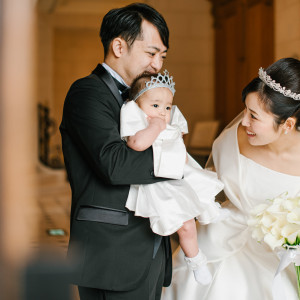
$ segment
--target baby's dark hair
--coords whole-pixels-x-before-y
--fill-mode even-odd
[[[145,72],[136,77],[132,83],[129,94],[129,98],[130,100],[134,99],[139,92],[143,89],[145,88],[145,84],[146,82],[151,80],[152,77],[154,77],[158,76],[158,73],[154,73],[154,74],[149,72]]]

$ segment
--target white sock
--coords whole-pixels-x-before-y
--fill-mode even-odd
[[[202,266],[201,266],[193,271],[195,279],[197,282],[203,285],[207,285],[211,283],[212,279],[212,276],[206,264]]]
[[[194,257],[193,258],[187,257],[185,256],[184,258],[187,263],[189,268],[193,271],[195,279],[197,282],[203,285],[208,285],[212,280],[212,276],[207,266],[207,261],[206,257],[202,252],[200,248],[198,254]]]

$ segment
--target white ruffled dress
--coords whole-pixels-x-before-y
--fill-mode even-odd
[[[177,106],[172,105],[171,123],[160,134],[153,144],[154,166],[154,176],[176,179],[144,185],[131,185],[126,205],[129,210],[134,211],[136,216],[149,218],[152,231],[163,236],[169,235],[177,231],[183,224],[183,223],[196,217],[201,224],[208,224],[216,221],[222,216],[222,210],[219,203],[215,202],[215,197],[223,188],[223,183],[217,179],[217,173],[205,170],[189,155],[186,163],[186,149],[181,135],[188,133],[187,123]],[[148,126],[147,117],[134,101],[129,101],[122,106],[121,113],[121,138],[126,140],[127,136],[133,136],[137,132],[144,129]]]

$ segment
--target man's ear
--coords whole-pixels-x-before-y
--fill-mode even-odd
[[[122,56],[123,55],[125,50],[126,50],[127,45],[124,39],[119,37],[118,37],[114,39],[113,40],[111,43],[112,51],[114,55],[118,58]]]

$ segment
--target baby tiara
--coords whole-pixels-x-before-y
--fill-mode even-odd
[[[295,93],[290,90],[288,90],[284,87],[281,86],[280,83],[276,83],[276,81],[271,78],[266,72],[263,68],[260,68],[258,74],[259,74],[259,78],[267,85],[275,91],[276,91],[282,94],[287,97],[289,97],[295,100],[300,100],[300,94]]]
[[[163,87],[168,88],[172,93],[174,97],[175,91],[175,87],[174,89],[175,83],[174,81],[173,83],[173,76],[169,76],[169,72],[166,70],[165,70],[163,75],[160,73],[158,73],[156,77],[152,76],[150,81],[146,81],[145,84],[145,88],[140,91],[134,98],[133,101],[135,101],[145,92],[149,90],[154,88]]]

